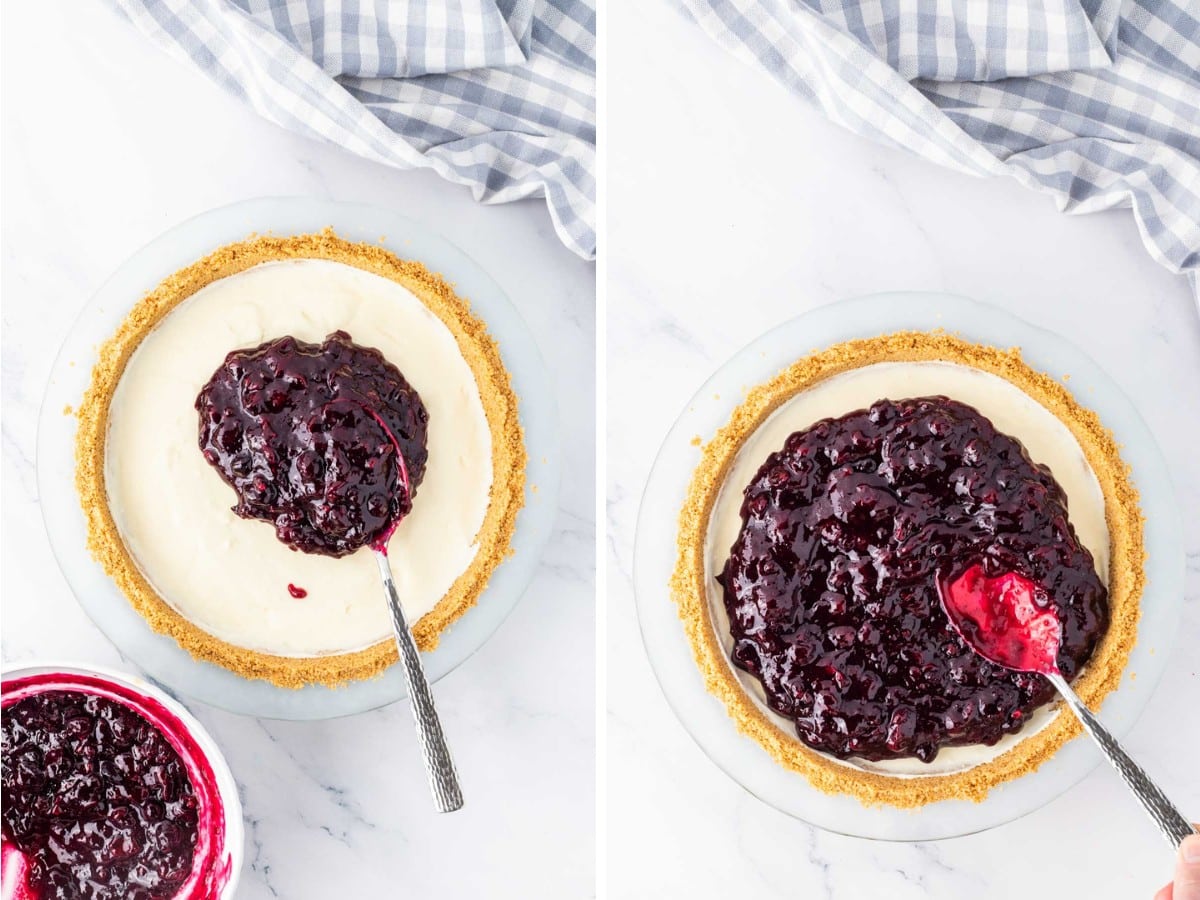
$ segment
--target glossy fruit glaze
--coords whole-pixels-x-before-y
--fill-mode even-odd
[[[253,348],[231,352],[197,397],[200,450],[237,494],[236,514],[273,523],[278,538],[293,549],[338,557],[386,540],[397,522],[411,510],[412,494],[423,478],[427,457],[428,414],[417,392],[379,351],[354,344],[348,334],[338,330],[316,345],[285,336]]]
[[[1062,625],[1056,665],[1070,679],[1088,658],[1108,625],[1107,592],[1067,519],[1066,497],[1047,469],[1032,462],[1018,440],[1001,433],[974,408],[941,396],[878,403],[795,433],[763,463],[743,495],[741,530],[719,577],[730,622],[733,663],[761,681],[770,708],[793,722],[803,743],[840,758],[855,756],[870,760],[911,757],[931,762],[945,745],[990,744],[1019,729],[1035,708],[1051,699],[1053,690],[1042,676],[1009,671],[975,654],[951,624],[940,602],[938,580],[952,582],[976,565],[987,579],[1015,573],[1028,581],[1037,608],[1052,611]]]
[[[39,898],[174,898],[191,872],[198,832],[198,801],[181,758],[158,730],[126,705],[82,692],[54,691],[32,695],[3,710],[4,792],[3,837],[29,856],[29,885]]]
[[[6,897],[30,898],[173,898],[177,900],[214,900],[223,897],[233,878],[221,792],[211,763],[180,718],[158,701],[117,681],[91,674],[60,672],[6,678],[3,683],[3,845]],[[8,884],[20,875],[22,884]]]

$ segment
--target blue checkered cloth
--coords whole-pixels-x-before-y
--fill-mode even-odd
[[[570,249],[590,260],[596,251],[595,172],[595,0],[164,0],[109,0],[158,45],[198,66],[208,78],[271,121],[296,132],[333,142],[363,157],[402,168],[430,168],[452,182],[467,185],[480,202],[496,203],[545,196],[557,234]]]
[[[1029,187],[1052,195],[1061,211],[1078,214],[1131,205],[1146,248],[1161,265],[1190,277],[1195,291],[1200,264],[1200,0],[678,0],[685,12],[724,47],[762,69],[841,126],[973,175],[1008,174]]]

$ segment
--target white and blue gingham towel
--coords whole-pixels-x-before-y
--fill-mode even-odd
[[[1075,214],[1131,205],[1146,247],[1155,259],[1176,273],[1186,273],[1199,292],[1200,252],[1200,0],[680,0],[685,11],[725,48],[763,69],[834,121],[858,133],[905,148],[935,162],[975,175],[1009,174],[1027,186],[1053,195],[1060,209]]]
[[[273,122],[300,133],[334,142],[363,157],[403,168],[429,167],[453,182],[470,186],[476,199],[490,204],[544,195],[557,233],[568,247],[587,259],[595,255],[595,9],[590,0],[165,0],[111,0],[143,32],[174,54],[190,60],[218,85]]]

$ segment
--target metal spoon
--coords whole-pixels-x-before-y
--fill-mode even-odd
[[[1125,752],[1118,742],[1074,692],[1060,672],[1056,660],[1062,625],[1053,611],[1036,608],[1031,600],[1032,583],[1023,577],[1010,573],[989,579],[968,570],[959,581],[975,577],[975,584],[965,589],[975,595],[956,600],[950,584],[939,580],[938,592],[949,621],[969,648],[990,662],[1010,670],[1042,675],[1050,681],[1158,826],[1174,849],[1194,831],[1193,827],[1140,766]],[[978,601],[988,588],[985,582],[998,583],[1007,580],[1007,584],[990,600],[992,615],[1004,620],[998,630],[983,628],[977,616],[981,611]],[[1030,616],[1047,620],[1041,623],[1050,639],[1039,642],[1033,635],[1034,624]],[[1008,640],[1008,628],[1015,626],[1023,632],[1016,641]],[[1026,609],[1019,615],[1014,610],[1020,603]]]
[[[438,811],[444,813],[459,810],[464,802],[456,771],[443,733],[417,647],[405,617],[395,585],[387,550],[388,541],[401,521],[398,517],[390,523],[385,533],[370,544],[379,569],[391,615],[392,624],[430,785]],[[401,485],[406,494],[412,492],[407,465],[398,440],[382,417],[368,405],[362,402],[362,407],[373,417],[389,437],[396,455]]]
[[[1184,838],[1195,833],[1193,827],[1148,775],[1123,749],[1118,742],[1079,698],[1060,673],[1042,673],[1054,686],[1101,749],[1108,760],[1119,773],[1156,823],[1173,848],[1177,848]]]
[[[394,583],[386,548],[374,547],[374,554],[379,568],[391,614],[393,629],[401,660],[431,789],[439,812],[452,812],[463,807],[463,799],[455,768],[449,752],[415,642],[404,615]]]

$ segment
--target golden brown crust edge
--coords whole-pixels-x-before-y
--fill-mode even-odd
[[[752,737],[783,766],[800,773],[823,792],[852,795],[865,804],[909,808],[947,799],[983,800],[991,788],[1034,770],[1081,730],[1075,716],[1059,715],[1039,731],[991,761],[960,773],[904,779],[851,769],[813,751],[766,716],[750,698],[737,679],[717,637],[706,592],[704,553],[708,521],[725,476],[743,442],[775,409],[798,392],[841,372],[878,362],[945,361],[967,365],[1003,377],[1054,413],[1076,437],[1102,488],[1111,545],[1109,597],[1111,625],[1073,688],[1093,710],[1119,684],[1135,639],[1144,582],[1143,522],[1138,496],[1113,436],[1092,411],[1080,406],[1060,382],[1027,366],[1017,349],[1004,350],[973,344],[939,330],[930,332],[902,332],[841,343],[801,359],[750,392],[711,441],[703,447],[680,514],[676,565],[670,581],[670,591],[709,691],[721,699],[740,731]]]
[[[432,610],[417,621],[412,629],[419,649],[426,651],[436,648],[442,631],[474,605],[497,565],[509,554],[517,515],[524,501],[526,454],[515,394],[495,341],[448,282],[419,263],[400,259],[381,246],[345,241],[328,228],[324,232],[284,237],[255,236],[222,247],[168,277],[136,304],[114,335],[99,348],[98,359],[78,411],[75,481],[88,528],[88,549],[152,628],[175,639],[193,657],[220,665],[248,678],[267,680],[282,687],[297,688],[313,682],[332,686],[379,675],[398,659],[394,641],[387,639],[358,652],[309,658],[285,657],[253,651],[218,639],[184,618],[156,593],[137,567],[120,536],[108,506],[103,468],[110,400],[132,354],[148,332],[177,305],[210,283],[265,262],[290,259],[324,259],[340,262],[395,281],[415,294],[451,331],[476,380],[492,439],[493,480],[487,511],[476,539],[479,549],[471,563]]]

